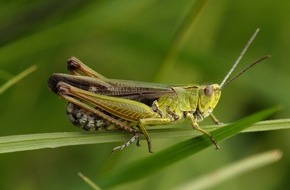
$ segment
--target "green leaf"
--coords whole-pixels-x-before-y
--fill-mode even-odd
[[[113,171],[109,174],[98,180],[98,185],[104,188],[110,187],[124,183],[135,181],[145,177],[189,156],[194,154],[212,145],[212,143],[209,138],[204,135],[186,140],[180,143],[174,145],[164,150],[145,158],[127,165],[115,171]],[[225,127],[212,131],[211,133],[218,142],[220,142],[226,139],[231,137],[258,121],[264,119],[272,114],[277,111],[277,108],[273,108],[252,115],[238,121]]]

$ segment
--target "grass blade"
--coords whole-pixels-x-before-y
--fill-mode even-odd
[[[156,78],[157,81],[160,81],[171,68],[178,53],[181,50],[185,43],[188,38],[192,32],[193,26],[194,26],[194,22],[197,18],[198,14],[202,11],[207,2],[208,1],[202,0],[198,0],[196,1],[195,1],[178,28],[173,38],[172,44],[171,44],[162,64],[159,69],[159,73]]]
[[[5,83],[0,87],[0,94],[1,94],[7,90],[9,88],[24,78],[28,75],[35,71],[38,68],[34,65],[25,70],[20,73]]]
[[[160,170],[161,169],[185,158],[198,152],[210,146],[212,146],[212,142],[204,135],[195,137],[174,145],[164,150],[154,154],[150,156],[130,164],[115,171],[109,174],[98,181],[98,183],[101,187],[106,188],[110,187],[124,183],[138,180]],[[275,109],[269,109],[252,115],[238,121],[225,127],[212,131],[211,133],[219,143],[220,142],[236,134],[258,121],[264,119],[272,114],[277,111],[276,107]]]
[[[8,153],[48,148],[56,148],[66,146],[93,144],[105,143],[114,142],[121,142],[125,139],[129,139],[131,137],[130,134],[118,132],[99,132],[95,133],[73,132],[56,132],[54,133],[26,134],[27,135],[16,135],[6,136],[0,137],[0,153]],[[174,127],[170,126],[161,126],[163,127],[150,128],[149,132],[152,139],[168,138],[185,137],[195,137],[201,134],[197,132],[188,127],[184,127],[178,126]],[[243,132],[266,131],[273,130],[290,129],[290,119],[281,119],[279,120],[265,121],[259,122],[244,130]],[[215,124],[214,126],[201,126],[210,131],[217,128]],[[223,127],[217,127],[221,129],[225,127]]]
[[[91,187],[95,190],[101,190],[101,188],[96,185],[92,180],[83,174],[84,173],[79,172],[78,174],[80,178],[81,178]]]
[[[279,160],[282,156],[282,152],[278,150],[271,150],[273,151],[269,151],[254,155],[241,160],[220,169],[212,172],[206,175],[200,177],[191,182],[185,184],[175,189],[183,190],[192,189],[198,190],[211,188],[224,181],[225,181],[242,174],[264,166],[270,164]]]

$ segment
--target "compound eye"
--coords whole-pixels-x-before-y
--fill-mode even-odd
[[[211,85],[207,86],[206,86],[204,90],[205,97],[206,96],[210,98],[212,96],[213,92],[213,86]]]

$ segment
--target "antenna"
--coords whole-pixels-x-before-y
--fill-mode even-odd
[[[258,27],[242,51],[232,67],[224,78],[220,85],[221,89],[222,88],[226,85],[224,84],[228,84],[227,80],[230,76],[236,67],[240,62],[245,53],[249,47],[252,43],[260,29]],[[252,64],[246,68],[236,76],[229,81],[231,81],[238,77],[239,76],[244,72],[256,64],[269,57],[270,56],[264,56],[264,57],[256,61]]]
[[[221,87],[222,90],[227,84],[228,84],[237,78],[241,75],[246,71],[255,65],[271,57],[271,55],[267,55],[265,56],[264,56],[254,62],[253,63],[249,65],[245,68],[232,78],[229,80],[225,81]]]

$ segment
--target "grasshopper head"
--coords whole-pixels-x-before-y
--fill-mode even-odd
[[[198,109],[201,114],[203,117],[204,118],[208,116],[213,110],[216,106],[220,98],[221,94],[221,89],[219,85],[217,84],[213,84],[209,85],[201,86],[199,90],[199,94]]]

